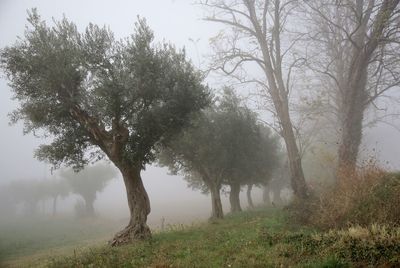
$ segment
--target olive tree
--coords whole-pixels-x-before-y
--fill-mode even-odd
[[[281,198],[281,194],[282,190],[286,188],[290,188],[290,174],[287,161],[286,162],[282,156],[279,160],[273,173],[271,176],[270,180],[262,184],[263,192],[263,200],[264,204],[277,206],[282,205],[283,201]],[[270,193],[274,194],[272,195],[272,201],[270,197]]]
[[[49,195],[46,187],[46,183],[42,180],[36,180],[32,179],[28,180],[26,179],[24,180],[19,180],[11,181],[8,186],[8,190],[11,194],[15,203],[23,204],[23,209],[25,214],[31,216],[37,214],[38,210],[38,206],[39,202],[48,199]]]
[[[252,179],[258,171],[258,166],[253,165],[256,163],[255,158],[259,157],[258,151],[259,147],[259,140],[260,135],[257,123],[256,114],[243,104],[241,100],[234,94],[232,90],[225,90],[224,94],[220,102],[219,107],[225,115],[224,140],[226,146],[222,149],[227,151],[226,155],[229,157],[225,167],[226,171],[222,183],[230,187],[229,198],[231,208],[231,212],[242,211],[239,198],[241,187]]]
[[[84,216],[95,216],[94,203],[97,193],[103,191],[107,184],[111,179],[116,178],[117,172],[111,167],[103,164],[99,165],[99,164],[85,167],[83,170],[78,173],[74,172],[72,169],[66,170],[62,170],[59,175],[67,182],[73,192],[79,195],[84,199],[85,203],[85,207]]]
[[[49,27],[34,10],[28,17],[29,25],[24,35],[14,45],[4,48],[1,52],[1,66],[8,78],[15,98],[19,103],[19,107],[12,115],[12,121],[24,120],[25,131],[51,138],[51,142],[40,146],[35,155],[41,160],[47,160],[56,167],[64,164],[77,170],[81,169],[90,162],[107,157],[121,172],[125,184],[130,214],[130,221],[126,228],[115,236],[110,244],[117,245],[139,239],[145,239],[151,236],[150,230],[146,223],[150,208],[150,202],[142,182],[140,174],[145,165],[155,160],[155,146],[164,143],[185,125],[190,115],[207,105],[209,101],[207,88],[202,85],[200,76],[186,59],[184,52],[178,51],[169,44],[153,44],[154,35],[142,18],[135,25],[134,33],[128,38],[116,41],[108,28],[90,24],[83,33],[79,32],[75,24],[64,19]]]
[[[244,106],[236,106],[231,102],[230,116],[233,117],[229,120],[230,126],[229,125],[230,134],[225,137],[229,143],[226,149],[230,158],[228,163],[227,171],[223,183],[230,187],[229,197],[231,208],[231,212],[241,211],[240,198],[239,198],[241,187],[247,185],[247,200],[250,207],[254,207],[251,195],[251,190],[254,185],[259,186],[267,183],[270,179],[272,173],[276,167],[278,158],[277,150],[278,144],[277,138],[273,135],[269,128],[257,122],[257,116]]]
[[[265,139],[258,123],[256,115],[247,108],[241,105],[239,99],[227,88],[221,98],[217,98],[215,105],[212,109],[205,110],[203,114],[194,119],[193,127],[187,129],[182,134],[170,143],[160,159],[160,164],[167,166],[175,173],[181,172],[192,188],[199,189],[204,193],[211,192],[212,218],[222,218],[223,214],[220,195],[221,188],[225,183],[231,187],[230,196],[232,211],[240,210],[239,192],[241,184],[245,183],[266,171],[272,162],[264,161],[273,154],[273,149],[265,155]]]
[[[65,180],[58,178],[52,178],[44,181],[44,186],[46,189],[47,195],[53,199],[53,209],[52,213],[54,217],[55,216],[57,212],[57,204],[58,198],[64,198],[70,194],[71,190],[71,188],[69,184]]]
[[[249,163],[248,165],[249,171],[247,176],[243,179],[243,184],[247,184],[247,189],[246,194],[248,203],[250,208],[253,208],[254,206],[252,199],[251,193],[253,186],[261,186],[269,184],[279,165],[281,158],[281,154],[279,154],[279,142],[278,137],[274,136],[271,131],[267,126],[258,123],[259,133],[256,138],[255,136],[256,145],[253,150],[253,154],[245,161]]]
[[[2,219],[5,219],[16,215],[17,209],[16,205],[17,201],[16,199],[15,201],[15,197],[13,194],[10,190],[10,186],[8,185],[1,185],[0,188],[0,215],[2,215]]]
[[[192,188],[202,190],[203,193],[211,193],[212,211],[211,218],[223,218],[223,213],[220,193],[222,185],[224,169],[228,156],[222,148],[223,140],[221,133],[223,129],[223,119],[213,110],[208,110],[193,119],[192,127],[185,130],[182,134],[172,141],[161,151],[159,164],[162,166],[168,166],[170,170],[173,174],[183,174],[185,179]]]

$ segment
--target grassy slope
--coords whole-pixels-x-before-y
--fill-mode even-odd
[[[302,265],[312,262],[319,266],[321,261],[319,256],[304,257],[301,253],[288,256],[281,250],[285,245],[278,243],[271,246],[264,238],[265,232],[277,234],[296,232],[308,234],[312,231],[288,225],[283,211],[262,209],[254,211],[246,212],[228,216],[224,220],[191,227],[177,227],[165,232],[154,234],[152,241],[117,248],[101,247],[90,251],[80,252],[77,256],[55,260],[49,265],[55,267],[179,267],[266,267]],[[323,257],[322,263],[329,262],[336,264],[341,264],[334,260],[327,260]]]
[[[94,247],[74,251],[69,257],[58,257],[48,258],[44,261],[23,263],[28,266],[38,265],[54,267],[349,267],[353,266],[358,267],[400,267],[400,228],[387,229],[375,226],[371,229],[359,228],[321,233],[311,229],[290,225],[284,211],[273,209],[259,209],[254,211],[250,211],[228,216],[224,220],[187,227],[181,226],[173,226],[167,231],[154,234],[152,240],[116,248],[111,248],[101,243]]]

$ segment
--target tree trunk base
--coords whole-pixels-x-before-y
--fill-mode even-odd
[[[240,212],[242,211],[240,203],[240,185],[238,184],[233,184],[229,186],[231,189],[229,195],[229,199],[231,207],[231,213]]]
[[[129,225],[126,227],[121,231],[117,233],[111,241],[109,241],[109,245],[114,246],[118,246],[132,243],[136,241],[140,241],[145,240],[151,238],[151,232],[149,228],[146,224],[142,224],[144,225]]]

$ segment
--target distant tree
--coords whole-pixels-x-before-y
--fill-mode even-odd
[[[225,114],[225,133],[224,141],[226,145],[224,149],[228,158],[226,164],[226,171],[224,177],[223,184],[230,186],[229,199],[231,207],[231,212],[242,211],[239,198],[241,186],[250,181],[258,172],[254,161],[258,155],[260,133],[258,128],[256,114],[242,104],[241,100],[236,96],[232,90],[225,90],[223,97],[221,98],[220,105],[221,112]]]
[[[211,218],[223,218],[223,213],[220,192],[222,185],[224,167],[224,163],[228,157],[223,149],[223,133],[222,135],[224,121],[215,110],[210,109],[199,115],[193,120],[193,126],[185,131],[174,140],[169,143],[168,147],[163,149],[159,159],[160,165],[167,166],[174,174],[181,173],[188,182],[189,186],[195,189],[199,189],[204,193],[211,193],[212,209],[212,213]]]
[[[209,103],[208,91],[201,83],[201,76],[186,59],[184,52],[179,52],[169,44],[153,45],[154,35],[142,18],[135,25],[135,32],[131,37],[117,42],[109,29],[90,24],[83,33],[79,33],[76,26],[65,18],[51,27],[45,24],[34,9],[29,15],[28,20],[30,24],[22,38],[15,44],[0,51],[1,66],[10,81],[16,99],[21,106],[12,114],[12,121],[24,120],[25,124],[25,132],[31,132],[53,138],[50,144],[40,146],[35,155],[41,160],[47,160],[56,167],[64,164],[77,170],[81,169],[89,163],[107,157],[120,171],[124,180],[130,213],[130,221],[127,227],[115,236],[110,244],[117,245],[140,239],[150,238],[151,234],[146,222],[150,209],[149,199],[142,182],[140,174],[145,165],[155,160],[155,146],[162,144],[185,126],[191,114],[198,111]]]
[[[57,214],[56,213],[57,199],[60,197],[66,197],[70,191],[69,187],[66,181],[54,178],[53,179],[29,180],[28,179],[11,181],[10,183],[0,188],[1,198],[1,202],[8,206],[11,206],[10,209],[17,204],[22,204],[24,209],[24,213],[30,215],[36,214],[38,211],[38,206],[39,202],[43,202],[43,206],[48,199],[53,198],[53,215]]]
[[[4,219],[10,216],[15,216],[16,212],[16,202],[15,198],[10,190],[9,184],[5,184],[0,186],[0,214]]]
[[[251,195],[252,187],[254,185],[261,187],[266,184],[269,183],[279,166],[282,156],[282,154],[279,149],[280,149],[278,137],[273,135],[271,131],[267,126],[263,125],[259,125],[260,131],[260,135],[258,141],[258,147],[256,147],[255,155],[253,155],[252,164],[253,176],[247,178],[247,195],[248,203],[251,208],[254,207]]]
[[[234,149],[230,152],[234,155],[231,159],[231,167],[228,169],[230,172],[224,181],[230,188],[229,198],[231,206],[231,212],[241,211],[239,195],[241,186],[247,186],[246,194],[249,207],[254,207],[253,201],[251,196],[251,192],[254,185],[259,186],[268,183],[272,175],[278,164],[279,156],[277,152],[278,146],[278,140],[271,132],[268,127],[258,123],[256,115],[247,111],[248,115],[242,117],[240,121],[236,122],[236,129],[234,130],[236,142],[231,143]],[[248,108],[242,107],[244,113]]]
[[[191,187],[202,191],[211,193],[212,213],[212,218],[222,218],[223,214],[220,196],[220,191],[223,184],[228,184],[231,188],[230,199],[233,211],[240,210],[239,192],[241,184],[247,183],[249,178],[254,178],[267,169],[271,168],[270,163],[262,161],[273,156],[273,149],[264,156],[261,152],[265,153],[260,127],[257,123],[255,114],[245,107],[240,105],[240,101],[234,94],[232,90],[226,89],[222,97],[216,101],[215,106],[196,118],[193,127],[187,130],[180,136],[169,144],[168,149],[164,150],[159,164],[167,166],[174,172],[182,172]]]
[[[49,197],[45,185],[43,181],[35,180],[15,180],[10,183],[8,188],[12,195],[16,203],[22,203],[24,207],[24,213],[28,215],[33,215],[37,213],[38,204],[41,200],[45,200]]]
[[[334,114],[339,136],[338,153],[338,171],[355,171],[360,146],[367,109],[372,108],[378,108],[377,100],[382,99],[389,90],[398,87],[400,83],[399,53],[400,49],[400,34],[399,30],[400,16],[400,0],[349,0],[335,1],[323,0],[321,1],[304,1],[312,26],[308,28],[311,38],[310,48],[314,47],[317,56],[311,57],[310,66],[316,73],[320,74],[321,88],[325,93],[325,106],[327,111]],[[351,176],[342,176],[347,179]]]
[[[71,189],[67,181],[61,179],[53,178],[44,181],[44,187],[46,187],[46,191],[49,197],[53,198],[53,205],[52,212],[53,216],[55,216],[57,212],[57,204],[58,198],[64,198],[70,194]]]
[[[63,170],[60,171],[60,176],[65,179],[65,182],[67,182],[71,188],[72,192],[78,194],[84,199],[85,203],[85,216],[94,216],[95,212],[94,207],[94,202],[98,193],[103,191],[107,184],[111,179],[116,178],[117,174],[116,170],[110,166],[103,164],[96,164],[98,165],[87,166],[81,171],[77,173],[73,169]]]
[[[265,184],[263,184],[263,202],[268,205],[282,205],[283,201],[281,197],[282,190],[286,188],[290,188],[290,174],[289,167],[287,161],[283,161],[283,159],[280,159],[280,163],[277,164],[276,168],[271,176],[271,179]],[[272,201],[270,197],[270,193],[272,193]]]
[[[301,36],[295,35],[296,16],[300,1],[287,0],[198,0],[199,4],[209,11],[205,20],[225,25],[224,30],[219,32],[211,41],[212,48],[215,52],[211,64],[210,69],[221,73],[233,79],[235,83],[246,84],[251,83],[260,89],[265,109],[269,110],[277,121],[276,127],[285,142],[290,167],[292,187],[296,196],[300,199],[308,198],[309,193],[303,172],[300,153],[296,138],[295,127],[293,123],[293,111],[292,102],[290,101],[298,68],[303,63],[303,59],[297,55],[296,50]]]
[[[246,193],[248,204],[250,208],[254,208],[254,204],[252,198],[251,193],[253,186],[253,185],[254,184],[250,183],[248,184],[247,185],[247,189]]]

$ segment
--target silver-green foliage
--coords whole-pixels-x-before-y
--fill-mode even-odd
[[[163,151],[160,158],[160,164],[168,166],[173,173],[182,172],[192,188],[200,189],[204,192],[209,191],[208,187],[204,184],[204,180],[210,180],[219,185],[237,182],[241,184],[255,184],[267,181],[271,173],[277,165],[278,155],[278,141],[267,127],[259,123],[256,114],[242,104],[239,98],[229,89],[225,89],[223,95],[217,99],[214,106],[193,119],[193,126],[187,129],[179,136],[168,144],[168,148]]]
[[[146,24],[145,19],[139,19],[135,26],[135,31],[130,37],[122,40],[115,40],[113,34],[108,28],[90,24],[83,33],[79,32],[75,24],[66,19],[55,21],[53,26],[47,25],[33,9],[28,16],[28,25],[24,35],[13,45],[1,50],[0,63],[8,78],[19,107],[12,114],[12,121],[24,120],[26,134],[30,132],[52,138],[52,143],[40,146],[35,155],[42,160],[47,160],[57,167],[63,163],[76,169],[80,169],[91,161],[113,156],[115,141],[119,141],[118,148],[122,153],[114,158],[127,164],[141,167],[154,160],[154,148],[156,144],[162,144],[185,125],[190,114],[207,105],[209,101],[208,90],[201,83],[201,76],[186,59],[184,51],[178,51],[169,44],[153,45],[153,34]]]

